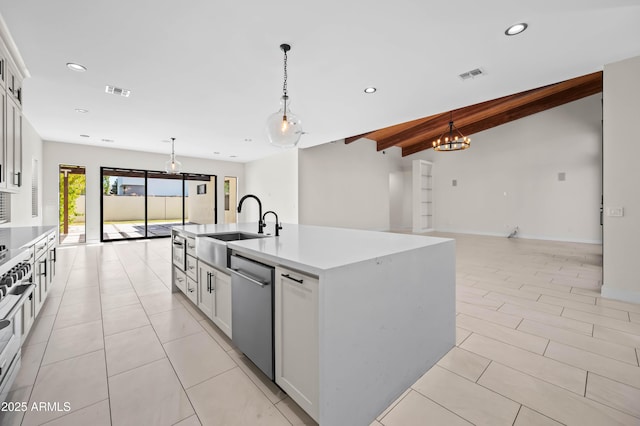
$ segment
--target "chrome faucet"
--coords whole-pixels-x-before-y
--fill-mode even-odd
[[[242,205],[246,198],[251,198],[255,199],[258,203],[259,210],[258,231],[259,234],[263,234],[263,229],[265,225],[263,221],[262,209],[262,205],[260,199],[256,196],[251,194],[247,194],[240,199],[237,210],[238,213],[242,213],[241,212]]]
[[[273,211],[266,211],[262,217],[262,221],[266,227],[266,222],[265,217],[266,219],[267,214],[272,213],[275,217],[275,237],[279,236],[279,230],[283,229],[280,222],[279,222],[277,214]]]

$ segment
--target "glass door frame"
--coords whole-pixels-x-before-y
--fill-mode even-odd
[[[149,170],[122,168],[120,167],[111,167],[101,166],[100,172],[100,242],[107,242],[125,241],[162,238],[167,238],[171,235],[149,235],[148,228],[148,218],[149,214],[148,209],[148,185],[149,175],[151,174],[153,178],[160,178],[165,175],[167,179],[181,180],[181,192],[182,200],[181,204],[182,210],[182,225],[186,224],[185,220],[186,206],[186,185],[189,180],[197,180],[198,177],[207,177],[210,181],[213,176],[214,186],[214,222],[216,225],[218,221],[217,214],[218,209],[217,206],[218,201],[217,198],[217,175],[212,174],[182,173],[178,175],[170,175],[164,172]],[[119,239],[104,239],[104,191],[103,184],[105,172],[121,172],[130,173],[135,172],[142,173],[144,177],[144,236],[123,238]]]

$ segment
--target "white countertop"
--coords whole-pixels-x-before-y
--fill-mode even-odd
[[[326,270],[441,243],[451,240],[442,238],[384,232],[290,224],[284,224],[279,237],[271,237],[229,242],[228,247],[238,251],[248,253],[272,262],[316,274]],[[177,231],[197,237],[216,233],[240,231],[257,234],[258,229],[257,222],[249,223],[214,225],[190,225],[173,227]],[[264,233],[273,233],[275,223],[268,223]]]
[[[56,229],[56,226],[27,226],[23,227],[8,227],[0,228],[0,243],[5,245],[10,249],[15,249],[27,247],[32,245],[46,234]]]

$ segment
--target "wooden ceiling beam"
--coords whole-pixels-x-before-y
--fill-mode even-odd
[[[602,90],[602,71],[562,82],[484,102],[444,113],[434,115],[426,118],[416,125],[399,129],[399,125],[384,129],[389,136],[385,138],[377,138],[377,150],[383,150],[395,145],[403,147],[423,142],[426,137],[434,138],[433,134],[437,132],[436,139],[448,127],[449,117],[453,116],[456,127],[461,128],[474,122],[484,120],[488,117],[498,115],[527,104],[537,102],[548,97],[581,87],[591,88],[595,86]],[[392,133],[390,129],[395,129]]]
[[[602,73],[594,73],[600,75],[600,78],[585,79],[581,84],[577,84],[572,87],[566,87],[561,91],[556,91],[534,101],[519,105],[514,105],[507,111],[498,112],[494,110],[493,114],[485,115],[482,119],[457,126],[461,133],[467,136],[540,112],[571,102],[575,101],[602,91]],[[433,132],[429,134],[423,134],[420,141],[409,144],[403,144],[402,149],[402,155],[406,156],[423,150],[432,148],[433,140],[438,138],[442,134],[442,129],[438,132]]]
[[[363,134],[362,134],[345,138],[344,143],[347,144],[354,142],[363,138],[368,138],[366,137],[370,134],[369,133],[365,133]]]

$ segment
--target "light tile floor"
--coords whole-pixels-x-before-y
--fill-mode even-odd
[[[426,425],[589,425],[640,424],[640,305],[602,299],[599,293],[602,257],[600,246],[594,245],[461,235],[442,235],[457,239],[457,346],[385,410],[372,425],[399,426]],[[211,322],[204,318],[182,294],[170,294],[170,245],[167,239],[60,248],[56,281],[41,314],[23,348],[23,365],[7,401],[26,402],[60,402],[60,410],[0,412],[1,425],[122,425],[298,425],[315,423],[275,385],[266,379]],[[65,411],[64,402],[70,403],[70,411]]]

